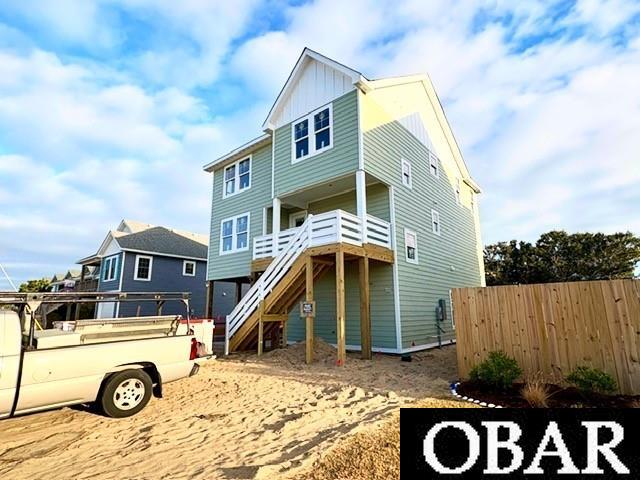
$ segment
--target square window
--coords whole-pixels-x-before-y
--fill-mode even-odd
[[[329,127],[329,110],[328,108],[314,115],[314,119],[315,131],[317,132],[322,129]]]
[[[195,276],[196,270],[196,263],[193,261],[189,261],[185,260],[183,263],[183,276]]]
[[[239,193],[249,188],[251,183],[251,157],[248,157],[225,168],[224,173],[224,177],[223,198]]]
[[[304,139],[297,141],[296,142],[296,159],[298,159],[305,156],[309,154],[309,142],[308,138],[304,138]]]
[[[239,174],[241,175],[249,172],[250,166],[250,161],[249,159],[245,159],[239,163]]]
[[[330,132],[329,128],[315,134],[315,149],[320,150],[330,145]]]
[[[152,257],[146,256],[137,255],[135,263],[134,280],[140,280],[149,281],[151,278],[152,261]]]
[[[250,185],[250,176],[247,172],[247,174],[244,174],[239,177],[240,182],[239,183],[240,190],[242,190],[249,187]]]
[[[238,251],[242,251],[248,249],[249,237],[249,213],[225,220],[222,222],[221,231],[220,253],[230,253]]]
[[[228,252],[226,251],[231,251],[233,246],[233,238],[231,237],[224,237],[223,239],[222,248],[223,246],[223,251]]]
[[[299,140],[308,136],[308,120],[305,119],[297,124],[296,124],[294,129],[295,131],[295,141]]]
[[[237,244],[236,248],[238,249],[242,249],[247,247],[247,233],[239,233],[237,236]]]

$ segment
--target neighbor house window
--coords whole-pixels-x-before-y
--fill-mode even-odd
[[[220,253],[223,254],[248,250],[249,220],[249,212],[235,217],[225,219],[221,223],[221,234]]]
[[[435,177],[438,178],[439,176],[439,169],[438,160],[436,156],[433,153],[429,152],[430,173]]]
[[[410,188],[412,187],[412,179],[411,166],[410,162],[404,159],[401,160],[402,178],[402,183],[406,186]]]
[[[103,281],[111,281],[115,280],[116,276],[118,256],[114,256],[113,257],[109,257],[104,260]]]
[[[332,106],[328,105],[319,109],[300,119],[292,123],[293,134],[292,156],[292,164],[305,158],[319,153],[331,147],[333,142]]]
[[[152,268],[153,258],[149,256],[137,255],[136,258],[134,270],[134,280],[145,281],[150,281],[151,279]]]
[[[251,155],[249,157],[236,162],[228,166],[224,170],[224,177],[223,198],[242,192],[250,188],[251,184]]]
[[[418,254],[417,235],[415,231],[405,228],[405,256],[407,262],[417,264],[418,262]]]
[[[461,181],[459,177],[456,177],[455,194],[456,202],[457,204],[461,204]]]
[[[196,272],[196,262],[192,261],[185,260],[183,263],[183,276],[195,276]]]
[[[434,210],[432,210],[432,230],[434,234],[439,235],[441,234],[441,228],[440,217],[438,212]]]

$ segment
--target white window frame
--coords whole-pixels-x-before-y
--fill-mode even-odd
[[[411,162],[403,158],[401,158],[401,178],[402,184],[410,189],[412,189],[412,169]],[[404,180],[406,179],[405,174],[405,167],[407,167],[408,175],[408,182]]]
[[[334,142],[334,136],[333,107],[331,102],[313,111],[306,115],[295,120],[291,124],[291,163],[294,164],[298,163],[333,148]],[[318,149],[315,148],[315,135],[316,135],[314,119],[314,115],[326,109],[329,109],[329,125],[319,131],[324,131],[327,127],[329,130],[329,145]],[[308,131],[309,149],[308,154],[296,159],[295,155],[296,151],[295,132],[295,126],[306,119],[308,122]]]
[[[242,158],[235,162],[224,167],[222,178],[222,198],[225,199],[237,195],[250,189],[252,184],[252,154]],[[245,160],[249,160],[249,169],[248,173],[249,177],[249,185],[243,188],[240,188],[240,174],[239,167],[240,163],[244,162]],[[233,193],[227,194],[227,190],[226,185],[228,181],[226,177],[226,171],[235,166],[233,181],[234,181],[235,189]]]
[[[289,216],[289,228],[296,228],[295,225],[295,220],[302,218],[302,219],[306,219],[307,215],[307,210],[302,210],[302,211],[291,213]]]
[[[196,276],[196,272],[197,264],[195,261],[191,260],[183,260],[183,273],[182,271],[183,276],[194,277]],[[187,270],[187,264],[192,264],[193,266],[193,273],[189,274],[186,270]]]
[[[226,218],[221,220],[220,224],[219,247],[219,255],[227,255],[247,251],[249,250],[251,238],[250,237],[250,211],[249,212]],[[247,228],[246,232],[247,236],[247,246],[240,249],[236,248],[238,232],[237,231],[237,222],[239,218],[247,216]],[[232,220],[232,249],[227,251],[223,251],[223,227],[224,223]]]
[[[416,231],[408,228],[404,228],[404,250],[405,260],[409,263],[415,264],[419,264],[419,255],[418,240],[418,236]],[[415,258],[411,259],[408,255],[408,246],[407,237],[409,236],[413,236],[415,243]]]
[[[431,211],[431,220],[432,232],[437,235],[441,237],[442,227],[441,220],[439,212],[433,209]]]
[[[118,255],[107,257],[103,260],[105,263],[105,267],[103,276],[101,282],[110,282],[116,280],[118,265]],[[111,271],[113,271],[113,276],[110,275]],[[112,268],[112,265],[116,265]]]
[[[460,177],[456,177],[455,192],[456,203],[461,206],[461,181]]]
[[[440,171],[438,158],[431,152],[429,152],[429,171],[432,176],[436,178],[440,178]],[[434,172],[435,169],[435,174]]]
[[[139,281],[143,281],[150,282],[152,278],[153,257],[148,255],[143,255],[137,254],[134,267],[134,280]],[[139,263],[141,259],[149,259],[149,274],[148,278],[142,278],[138,276]]]

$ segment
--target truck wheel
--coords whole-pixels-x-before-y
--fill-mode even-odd
[[[102,392],[99,402],[103,412],[109,417],[118,418],[124,418],[134,415],[143,409],[149,401],[152,394],[152,380],[142,369],[131,369],[120,372],[114,374],[107,379]]]

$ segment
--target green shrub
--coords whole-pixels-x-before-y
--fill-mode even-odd
[[[570,375],[566,377],[567,382],[568,382],[584,392],[609,393],[615,392],[617,389],[617,384],[614,378],[605,372],[596,368],[581,366],[575,369]]]
[[[515,359],[510,357],[501,351],[494,351],[489,353],[487,360],[474,367],[469,374],[471,379],[495,388],[505,389],[509,388],[522,373],[522,369],[518,365]]]

